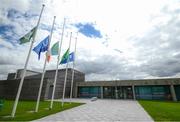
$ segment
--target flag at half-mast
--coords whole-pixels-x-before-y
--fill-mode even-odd
[[[38,59],[40,59],[41,52],[49,51],[48,50],[49,40],[49,36],[48,36],[43,40],[35,47],[34,47],[33,51],[35,51],[38,55]]]
[[[69,55],[69,62],[73,62],[75,57],[74,52],[71,52]]]
[[[25,43],[30,42],[31,38],[35,35],[36,28],[35,26],[32,30],[25,35],[19,39],[20,43],[20,44],[24,44]]]
[[[74,52],[73,52],[69,54],[69,49],[67,49],[67,50],[64,54],[60,62],[60,64],[67,64],[65,63],[70,62],[74,61]]]
[[[69,48],[68,48],[65,53],[64,53],[60,62],[60,64],[65,64],[66,63],[68,58],[69,58]]]
[[[59,43],[59,41],[57,42],[52,46],[51,51],[51,55],[58,55]]]
[[[46,60],[49,62],[51,58],[51,54],[49,50],[46,52]]]

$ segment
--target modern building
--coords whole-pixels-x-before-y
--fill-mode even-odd
[[[180,101],[180,78],[158,79],[131,80],[106,81],[85,81],[85,74],[79,71],[75,70],[73,89],[73,97],[83,98],[87,98],[96,97],[103,99],[135,99],[158,100],[167,100]],[[38,91],[42,74],[41,73],[28,70],[26,75],[21,93],[20,99],[33,100],[37,99]],[[15,99],[15,97],[22,74],[23,70],[17,70],[17,73],[9,73],[7,80],[0,81],[0,97],[7,99]],[[41,97],[42,100],[50,99],[52,94],[53,84],[55,74],[55,70],[48,70],[45,74]],[[62,98],[62,94],[64,82],[65,73],[65,69],[59,69],[55,94],[55,98]],[[69,97],[70,93],[70,89],[72,74],[72,69],[68,68],[68,72],[65,97]]]
[[[180,101],[180,78],[174,78],[170,79],[157,79],[137,80],[129,80],[109,81],[101,81],[81,82],[77,82],[76,85],[75,94],[76,92],[75,97],[86,98],[92,97],[96,97],[104,99],[137,99],[156,100],[167,100]]]
[[[25,100],[36,100],[38,95],[38,92],[40,84],[42,74],[41,73],[29,70],[27,70],[21,93],[20,98],[20,99]],[[20,81],[20,80],[22,76],[23,72],[22,68],[15,73],[9,73],[8,76],[7,80],[4,80],[0,81],[0,98],[9,99],[15,99]],[[42,90],[41,96],[41,100],[51,99],[53,87],[53,84],[56,70],[47,70],[45,74]],[[63,69],[59,69],[58,72],[57,82],[56,86],[55,95],[54,94],[55,99],[60,98],[62,98],[63,88],[64,84],[65,72],[67,70]],[[72,76],[72,69],[69,68],[67,71],[67,77],[65,97],[69,97],[70,93],[70,89]],[[74,71],[74,86],[75,86],[75,84],[78,80],[80,82],[85,80],[85,74],[76,70]],[[73,87],[74,90],[75,88],[75,87]]]

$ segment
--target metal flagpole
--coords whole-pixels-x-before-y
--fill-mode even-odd
[[[73,65],[72,78],[71,85],[70,98],[70,102],[71,104],[72,94],[73,87],[74,77],[74,70],[75,64],[76,52],[77,38],[76,36],[75,43],[75,47],[74,56]],[[77,35],[78,37],[78,32]]]
[[[65,26],[66,20],[64,17],[64,21],[62,31],[61,42],[59,46],[58,51],[57,64],[56,69],[55,78],[53,84],[53,90],[51,99],[50,108],[51,110],[53,106],[54,96],[55,90],[57,79],[58,73],[58,69],[60,58],[61,50],[63,38]]]
[[[27,67],[31,53],[32,47],[33,47],[33,43],[34,43],[37,30],[38,27],[40,22],[41,18],[45,5],[43,3],[39,18],[37,24],[35,31],[35,33],[33,37],[33,39],[30,46],[27,58],[25,64],[23,73],[19,86],[18,90],[14,104],[13,109],[11,115],[11,117],[14,117],[15,115],[17,106],[19,99],[22,88],[22,87],[24,80],[26,72]]]
[[[66,88],[66,81],[67,81],[67,70],[68,70],[69,56],[68,56],[67,63],[66,63],[66,72],[65,73],[64,87],[63,87],[62,108],[64,104],[65,88]],[[68,48],[70,50],[70,46],[71,46],[72,31],[70,35],[69,48]],[[69,54],[68,54],[69,55]]]
[[[37,101],[36,105],[35,112],[38,112],[40,98],[42,90],[43,82],[46,68],[47,58],[47,54],[44,62],[43,73],[41,79],[39,90],[38,95]],[[50,35],[49,39],[48,50],[49,51],[51,41],[52,37],[52,35],[54,27],[56,16],[54,16],[54,18],[52,26]]]

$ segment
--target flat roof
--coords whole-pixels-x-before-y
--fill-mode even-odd
[[[79,86],[121,86],[136,85],[169,85],[173,84],[180,85],[180,78],[168,78],[166,79],[148,79],[132,80],[121,80],[105,81],[93,81],[77,82],[76,85]]]

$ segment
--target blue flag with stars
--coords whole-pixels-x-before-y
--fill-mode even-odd
[[[48,36],[43,40],[35,47],[34,47],[33,51],[35,51],[38,55],[38,59],[40,59],[41,52],[44,52],[48,50],[49,40],[49,36]]]

